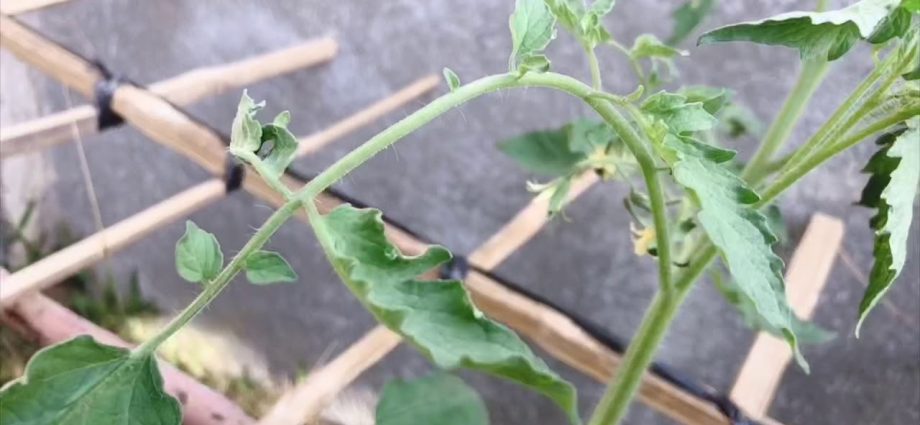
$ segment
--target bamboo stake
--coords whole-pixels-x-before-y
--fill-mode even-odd
[[[8,49],[18,57],[34,66],[65,85],[74,89],[87,98],[92,98],[94,87],[97,81],[103,78],[98,69],[87,61],[47,39],[4,14],[0,18],[0,46]]]
[[[70,0],[2,0],[0,3],[0,13],[10,15],[19,14],[37,10],[69,1]]]
[[[209,96],[213,96],[269,78],[327,62],[335,56],[338,46],[335,40],[327,37],[305,42],[294,46],[227,64],[200,68],[151,85],[149,90],[180,106],[191,104]],[[95,134],[99,131],[96,125],[97,111],[93,106],[84,105],[22,123],[0,130],[0,159],[38,150],[73,140],[71,125],[77,125],[81,135]]]
[[[47,346],[63,342],[81,335],[90,335],[98,342],[109,345],[126,348],[132,348],[129,344],[111,332],[96,325],[40,293],[32,293],[19,299],[5,310],[4,322],[13,322],[12,329],[25,330],[30,334],[38,336],[42,345]],[[159,360],[159,367],[164,379],[164,389],[182,403],[183,423],[190,425],[248,425],[255,422],[233,402],[220,393],[202,384],[165,361]],[[6,282],[9,277],[4,269],[0,269],[0,280]]]
[[[92,235],[16,272],[5,279],[0,289],[0,307],[7,308],[18,299],[29,293],[33,293],[57,283],[106,257],[107,253],[116,251],[136,241],[157,229],[187,215],[201,207],[224,197],[225,189],[223,181],[216,178],[195,186]]]
[[[222,167],[226,153],[218,136],[187,117],[168,103],[148,92],[138,88],[125,86],[116,91],[113,108],[128,121],[157,142],[173,148],[215,173]],[[85,81],[94,77],[79,69],[86,64],[75,61],[75,56],[66,52],[60,52],[61,48],[21,26],[14,31],[7,30],[12,25],[5,25],[9,18],[4,17],[0,40],[5,45],[15,45],[13,51],[25,60],[47,71],[54,77],[77,90],[93,86]],[[688,415],[668,403],[676,403],[680,408],[695,412],[704,420],[687,423],[725,425],[728,421],[710,405],[691,398],[652,394],[648,396],[661,403],[666,414],[677,416]],[[259,178],[252,173],[248,173],[244,183],[244,188],[263,200],[278,206],[280,197]],[[42,49],[44,53],[37,57],[27,49],[22,49],[23,44]],[[297,187],[304,184],[288,177],[285,183]],[[337,201],[330,197],[323,197],[321,204],[332,204]],[[675,387],[667,386],[668,390],[680,394],[684,393]],[[417,247],[421,242],[408,240],[410,247]],[[577,347],[578,350],[595,351],[588,347]],[[554,311],[546,306],[542,306],[545,312]],[[407,241],[394,240],[397,245]],[[490,314],[499,315],[494,311],[485,311]],[[527,313],[534,316],[541,313]]]
[[[52,114],[33,120],[13,125],[7,128],[0,128],[0,159],[4,159],[19,155],[42,150],[72,140],[72,126],[76,126],[80,134],[92,134],[97,132],[96,119],[97,115],[94,107],[87,105],[83,105],[60,112]]]
[[[827,282],[843,238],[845,226],[839,219],[816,212],[812,217],[804,235],[793,256],[786,274],[787,297],[796,314],[804,320],[811,319],[820,296]],[[766,415],[782,379],[784,372],[793,358],[793,354],[787,343],[764,332],[760,332],[738,374],[731,393],[732,400],[754,418],[760,418]]]

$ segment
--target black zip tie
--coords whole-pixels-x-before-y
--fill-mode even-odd
[[[95,107],[97,111],[97,129],[101,131],[111,127],[119,126],[124,122],[123,118],[112,109],[112,102],[115,92],[124,81],[121,77],[115,75],[103,64],[98,60],[93,62],[103,78],[97,82],[94,88],[94,97]]]
[[[455,280],[464,281],[469,271],[469,264],[465,257],[456,255],[451,258],[451,260],[442,267],[439,272],[439,278],[447,280]]]
[[[245,173],[245,165],[232,156],[228,154],[225,163],[224,180],[226,193],[230,193],[241,188]]]

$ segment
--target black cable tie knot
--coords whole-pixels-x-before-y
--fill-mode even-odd
[[[99,71],[103,78],[97,82],[94,88],[94,97],[95,107],[97,111],[97,129],[100,131],[111,127],[120,126],[123,122],[123,118],[112,109],[112,103],[114,94],[118,88],[125,80],[120,77],[115,75],[103,64],[99,60],[92,62]]]
[[[225,169],[223,177],[224,179],[226,193],[230,193],[241,188],[245,174],[245,165],[232,156],[228,154],[225,164]]]
[[[441,279],[450,280],[456,280],[463,281],[467,277],[469,270],[469,264],[465,257],[456,255],[440,269],[439,276]]]

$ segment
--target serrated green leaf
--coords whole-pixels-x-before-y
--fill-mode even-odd
[[[590,12],[602,17],[610,13],[615,5],[616,1],[614,0],[595,0],[591,3]]]
[[[278,114],[273,121],[273,124],[276,126],[286,128],[289,124],[291,119],[291,115],[289,111],[285,110]]]
[[[708,130],[714,127],[717,123],[716,118],[709,113],[702,102],[689,102],[686,96],[662,91],[648,97],[643,103],[641,107],[643,111],[659,119],[668,127],[669,131],[675,134],[682,134]]]
[[[920,0],[902,0],[901,7],[908,11],[912,13],[920,13]]]
[[[554,177],[573,177],[587,170],[593,170],[605,179],[627,176],[635,172],[637,165],[635,159],[613,130],[604,122],[586,119],[578,119],[558,129],[533,132],[501,142],[499,148],[526,169],[536,174]],[[532,185],[532,191],[540,192],[550,187],[545,185]],[[551,208],[551,215],[557,212]]]
[[[779,338],[784,338],[784,334],[779,330],[773,327],[762,317],[758,313],[752,300],[738,289],[737,285],[718,271],[712,275],[715,286],[727,301],[738,310],[747,326],[755,330],[767,332]],[[811,322],[804,321],[794,315],[791,320],[791,326],[800,344],[821,344],[829,341],[836,337],[836,333],[824,329]]]
[[[176,266],[178,273],[183,279],[195,283],[205,283],[216,276],[220,272],[223,265],[223,257],[219,243],[214,235],[201,229],[193,221],[187,221],[185,233],[176,244]]]
[[[876,234],[874,251],[875,261],[869,277],[869,285],[859,306],[859,318],[856,330],[857,335],[868,314],[879,302],[889,289],[900,273],[906,261],[911,222],[913,218],[913,208],[920,181],[920,119],[914,118],[907,128],[894,133],[885,134],[879,141],[882,148],[871,159],[864,171],[872,174],[864,190],[860,204],[877,209],[877,213],[870,222]]]
[[[556,130],[538,131],[529,133],[500,142],[497,147],[504,153],[513,159],[526,170],[535,174],[556,177],[566,175],[572,172],[580,162],[586,158],[585,154],[571,149],[569,142],[569,128],[565,127]]]
[[[323,217],[314,217],[312,223],[318,237],[334,268],[347,286],[380,323],[401,335],[442,369],[454,369],[462,367],[478,370],[511,380],[544,394],[564,409],[573,423],[579,423],[575,388],[554,373],[542,360],[532,353],[525,343],[512,331],[486,317],[475,306],[460,281],[419,281],[418,276],[449,260],[451,255],[445,248],[434,246],[416,257],[406,257],[385,237],[381,212],[374,210],[360,210],[344,204]]]
[[[772,328],[783,334],[795,353],[800,366],[807,371],[809,367],[800,354],[791,319],[793,315],[785,295],[785,286],[782,274],[783,262],[771,249],[776,240],[765,217],[751,206],[760,199],[749,187],[723,163],[732,159],[734,153],[705,145],[691,139],[668,134],[659,141],[659,150],[666,152],[662,156],[668,163],[677,182],[691,192],[700,209],[696,217],[713,244],[718,248],[725,263],[740,291],[751,300],[759,316]]]
[[[608,31],[603,27],[603,17],[611,12],[615,4],[615,0],[597,0],[592,2],[591,6],[586,8],[582,0],[544,0],[547,5],[560,24],[587,48],[592,49],[599,44],[608,41],[611,37]]]
[[[758,136],[762,134],[764,125],[755,115],[751,110],[746,108],[739,104],[731,104],[724,108],[718,115],[720,123],[719,130],[726,134],[731,138],[738,138],[748,134]]]
[[[685,86],[676,93],[685,97],[687,103],[702,103],[704,109],[710,114],[715,115],[731,103],[733,93],[725,88],[712,87],[708,86],[697,85],[693,86]]]
[[[699,40],[699,44],[733,41],[749,41],[763,44],[784,46],[798,49],[803,59],[825,58],[829,60],[834,60],[844,55],[860,39],[875,43],[881,43],[905,33],[909,26],[910,20],[909,11],[899,6],[900,0],[863,0],[842,9],[824,12],[793,12],[781,14],[764,20],[735,24],[719,28],[704,34]]]
[[[265,169],[269,173],[268,177],[277,179],[281,176],[293,160],[297,151],[298,143],[298,139],[288,130],[286,126],[290,119],[290,114],[286,111],[278,115],[272,124],[264,125],[261,130],[262,134],[261,138],[263,151],[268,143],[270,147],[267,153],[259,153],[262,157]]]
[[[789,238],[788,230],[783,213],[780,208],[775,203],[765,208],[764,214],[772,231],[777,239],[777,245],[783,246],[788,242]]]
[[[688,56],[687,52],[662,43],[658,38],[651,34],[643,34],[636,38],[633,45],[630,50],[630,56],[635,60],[651,58],[659,58],[670,59],[679,56]]]
[[[585,13],[584,4],[582,0],[545,0],[545,3],[561,25],[568,31],[577,37],[580,35],[580,24],[581,18]]]
[[[376,410],[376,425],[410,425],[427,424],[450,425],[489,425],[488,411],[484,402],[476,391],[456,376],[446,373],[438,373],[428,377],[407,381],[397,379],[389,382],[384,386]]]
[[[261,145],[262,130],[262,126],[255,118],[257,112],[265,106],[265,102],[256,103],[248,95],[247,91],[244,90],[239,103],[236,115],[232,123],[230,148],[248,152],[254,152],[258,150]]]
[[[716,0],[688,0],[672,13],[672,17],[674,24],[671,36],[666,40],[667,44],[674,46],[678,45],[690,35],[702,22],[709,14]]]
[[[11,382],[0,391],[0,423],[7,425],[47,425],[70,424],[115,425],[178,425],[181,421],[180,403],[163,391],[163,384],[155,359],[152,355],[132,356],[129,350],[99,344],[88,336],[80,336],[69,341],[40,350],[29,362],[22,378]]]
[[[510,61],[510,70],[515,70],[526,59],[535,55],[540,55],[543,51],[555,37],[556,31],[555,26],[556,18],[550,11],[546,3],[542,0],[516,0],[515,12],[511,15],[509,24],[512,36],[512,42],[513,48]]]
[[[567,142],[571,151],[580,152],[586,155],[590,155],[599,150],[607,150],[611,143],[619,141],[618,135],[605,122],[594,120],[581,118],[574,121],[563,128],[567,130],[568,134],[568,138]]]
[[[450,91],[454,91],[461,85],[460,80],[456,73],[449,68],[445,67],[442,72],[445,79],[448,85]]]
[[[244,267],[247,279],[254,284],[260,285],[284,282],[293,282],[297,280],[297,275],[292,269],[286,260],[278,252],[265,251],[259,250],[247,257]]]

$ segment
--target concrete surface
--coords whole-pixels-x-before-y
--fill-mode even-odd
[[[110,68],[145,84],[197,67],[234,60],[324,34],[336,35],[342,52],[331,64],[251,86],[253,97],[268,100],[267,115],[290,108],[295,132],[304,135],[348,114],[423,75],[449,66],[465,81],[505,69],[511,45],[506,22],[514,2],[506,1],[215,1],[142,2],[73,0],[68,4],[25,16],[26,21],[81,53],[101,58]],[[462,254],[469,252],[515,214],[531,197],[523,188],[527,176],[493,147],[498,140],[529,130],[555,126],[588,112],[581,104],[555,92],[528,90],[492,95],[442,117],[352,174],[336,187]],[[891,307],[878,307],[858,342],[851,334],[863,282],[838,261],[815,320],[841,334],[833,343],[805,349],[812,364],[812,376],[789,369],[770,414],[787,424],[911,424],[920,421],[920,265],[916,222],[907,267],[889,297]],[[656,284],[653,261],[632,256],[621,184],[597,186],[567,211],[572,222],[556,221],[498,269],[499,273],[624,336],[631,335]],[[202,322],[228,328],[252,346],[260,347],[276,372],[283,375],[315,363],[326,350],[339,351],[373,325],[371,319],[336,280],[306,226],[291,221],[271,241],[270,247],[284,253],[302,278],[296,286],[253,287],[239,280],[208,310]],[[203,170],[125,127],[85,141],[104,223],[110,224],[204,179]],[[691,295],[658,357],[727,392],[754,336],[708,283],[702,283]],[[740,44],[690,49],[691,56],[678,62],[685,82],[728,86],[766,122],[777,110],[794,79],[797,63],[794,51]],[[813,211],[823,211],[846,219],[846,249],[860,271],[868,272],[872,256],[869,211],[852,205],[866,179],[858,173],[873,148],[867,142],[812,175],[781,199],[795,239]],[[137,268],[145,290],[166,307],[179,309],[197,290],[173,272],[173,247],[183,228],[179,222],[126,249],[101,267],[122,274]],[[86,235],[95,229],[74,146],[62,146],[49,153],[59,177],[42,198],[46,211]],[[495,424],[563,424],[563,417],[548,401],[510,384],[477,374],[464,374],[484,393]],[[228,253],[235,252],[271,210],[242,192],[190,217],[217,235]],[[867,49],[861,48],[837,63],[792,138],[799,143],[812,133],[871,66]],[[679,1],[620,1],[609,23],[614,36],[627,42],[644,31],[665,37],[670,31],[669,13]],[[705,28],[808,6],[810,1],[725,1]],[[299,171],[317,172],[350,149],[421,104],[424,99],[294,165]],[[418,376],[430,368],[425,360],[404,346],[359,379],[362,384],[377,387],[393,376]],[[191,106],[188,111],[216,127],[228,130],[239,94],[233,93]],[[588,78],[581,51],[564,33],[549,51],[556,70]],[[628,93],[634,84],[626,64],[611,51],[600,52],[607,88]],[[30,77],[41,93],[39,109],[43,114],[65,108],[61,87],[35,72]],[[550,360],[551,364],[579,386],[586,415],[604,388]],[[671,422],[639,405],[632,410],[629,424],[665,424]],[[751,152],[751,139],[736,146],[744,153]],[[15,83],[3,78],[3,97]],[[4,108],[17,108],[17,102],[4,99]]]

